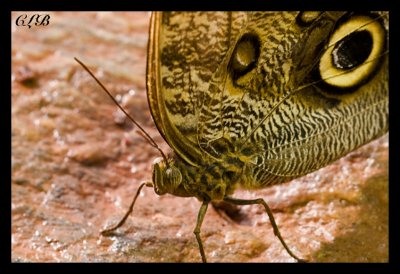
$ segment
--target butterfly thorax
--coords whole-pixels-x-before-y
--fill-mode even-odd
[[[201,163],[195,166],[187,163],[176,155],[174,155],[168,159],[168,167],[163,160],[153,166],[153,180],[155,192],[160,195],[167,193],[177,196],[184,197],[195,197],[202,201],[221,200],[227,195],[232,194],[239,183],[243,183],[248,177],[246,173],[245,163],[239,156],[232,154],[226,154],[220,159],[216,159],[212,157],[204,157]]]

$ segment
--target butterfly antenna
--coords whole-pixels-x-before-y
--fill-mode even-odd
[[[107,89],[98,79],[89,69],[85,64],[78,59],[78,58],[74,57],[75,61],[77,61],[92,77],[108,95],[112,100],[127,117],[141,130],[137,132],[139,133],[139,135],[143,137],[150,145],[158,150],[162,156],[166,164],[167,168],[169,168],[169,163],[168,163],[166,155],[164,153],[157,144],[143,128],[135,120],[117,101],[111,94]]]

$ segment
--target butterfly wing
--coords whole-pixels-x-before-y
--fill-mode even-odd
[[[148,95],[152,113],[160,132],[175,151],[186,161],[195,165],[206,155],[221,159],[227,151],[240,156],[253,178],[248,187],[261,187],[267,184],[276,183],[306,174],[326,165],[388,131],[388,64],[387,43],[388,13],[358,14],[339,12],[294,12],[208,13],[157,13],[153,15],[150,36],[148,70]]]
[[[199,121],[200,110],[209,89],[210,80],[231,46],[231,37],[235,37],[240,27],[243,15],[237,13],[234,19],[232,13],[222,12],[157,12],[152,14],[150,31],[149,54],[147,68],[147,80],[148,98],[152,115],[161,134],[178,155],[189,163],[196,165],[201,161],[204,153],[199,146],[197,130]]]
[[[217,157],[229,150],[233,150],[239,155],[247,155],[247,168],[253,177],[247,187],[261,187],[269,184],[282,182],[309,173],[330,163],[360,146],[385,133],[388,129],[388,57],[387,46],[388,13],[363,14],[341,13],[308,13],[286,12],[268,13],[252,13],[235,39],[236,43],[227,53],[212,78],[206,102],[202,105],[198,129],[199,143],[203,150]],[[353,63],[344,65],[341,58]],[[331,69],[333,63],[341,68]]]

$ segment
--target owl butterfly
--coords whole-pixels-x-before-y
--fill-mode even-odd
[[[141,185],[126,215],[115,227],[102,231],[103,235],[107,235],[123,224],[131,211],[141,188],[146,185],[152,187],[158,195],[170,194],[182,197],[195,197],[202,202],[194,231],[199,246],[202,262],[207,262],[200,234],[200,229],[209,203],[218,199],[236,205],[261,204],[269,216],[275,234],[289,254],[297,260],[301,261],[287,246],[280,233],[270,209],[263,199],[247,200],[232,198],[235,189],[257,189],[289,181],[325,166],[364,144],[388,132],[388,12],[215,12],[158,12],[152,14],[148,49],[147,80],[148,96],[151,112],[158,129],[175,153],[167,158],[145,132],[141,135],[160,151],[164,159],[154,164],[152,181]]]

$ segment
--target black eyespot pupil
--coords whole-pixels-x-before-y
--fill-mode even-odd
[[[343,70],[351,69],[360,65],[367,59],[371,52],[373,44],[373,40],[370,32],[365,30],[361,31],[357,31],[345,37],[336,44],[332,52],[332,63],[339,69],[345,69]]]
[[[260,42],[257,36],[251,33],[246,33],[248,34],[243,35],[236,45],[235,50],[234,50],[230,64],[232,71],[232,76],[234,80],[235,80],[244,75],[250,71],[254,68],[258,60],[260,53]]]

